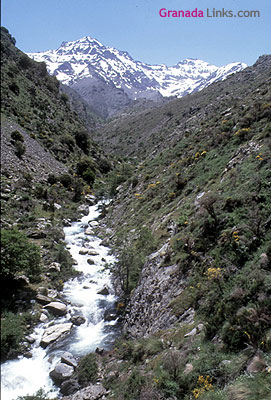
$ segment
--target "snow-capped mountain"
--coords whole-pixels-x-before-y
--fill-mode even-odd
[[[89,101],[87,94],[89,85],[93,94],[94,87],[99,91],[104,91],[118,89],[118,93],[124,102],[140,98],[154,99],[163,96],[175,96],[179,97],[203,89],[215,81],[224,79],[229,75],[245,68],[246,64],[240,62],[232,63],[222,67],[218,67],[197,59],[186,59],[170,67],[163,65],[149,65],[139,61],[135,61],[127,52],[104,46],[97,40],[88,36],[78,40],[69,42],[63,42],[59,49],[27,54],[36,61],[44,61],[47,65],[49,73],[55,75],[61,82],[70,86],[79,91],[82,96]]]

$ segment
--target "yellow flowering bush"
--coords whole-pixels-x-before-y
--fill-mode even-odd
[[[208,374],[206,377],[205,377],[201,375],[198,378],[198,387],[195,388],[192,392],[194,398],[196,399],[200,397],[201,395],[207,391],[213,390],[212,380]]]
[[[211,280],[220,278],[222,274],[221,268],[217,268],[213,267],[214,268],[209,267],[211,268],[208,268],[207,273],[208,280]]]

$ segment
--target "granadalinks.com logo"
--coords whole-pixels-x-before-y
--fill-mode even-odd
[[[165,18],[223,18],[256,18],[260,17],[260,10],[239,10],[235,12],[232,10],[228,10],[224,8],[220,9],[211,8],[213,9],[208,8],[205,10],[199,10],[197,7],[193,10],[169,10],[166,8],[160,8],[159,13],[160,17]]]

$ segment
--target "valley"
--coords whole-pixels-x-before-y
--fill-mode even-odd
[[[31,336],[43,313],[43,305],[33,302],[42,286],[47,294],[55,290],[62,300],[71,279],[81,281],[72,255],[68,252],[65,234],[83,218],[89,229],[88,212],[97,201],[103,202],[99,214],[92,221],[95,235],[102,245],[111,249],[110,257],[86,267],[103,266],[114,301],[121,330],[108,346],[100,344],[77,355],[79,363],[65,382],[65,399],[152,400],[269,400],[271,392],[270,378],[271,364],[271,202],[271,55],[263,55],[250,67],[240,63],[218,68],[198,60],[185,60],[173,67],[144,65],[131,59],[128,53],[109,48],[88,37],[72,42],[64,42],[58,50],[32,54],[30,58],[15,47],[15,39],[3,27],[1,32],[2,70],[1,194],[2,222],[2,325],[1,334],[2,362],[22,355],[31,357],[31,348],[24,338]],[[40,392],[23,394],[20,400],[45,400],[61,394]],[[92,327],[82,323],[82,341],[88,342],[93,332]],[[52,74],[70,85],[66,90]],[[84,300],[91,302],[96,296],[84,294]],[[61,348],[65,336],[55,343]],[[189,79],[183,83],[179,72]],[[49,269],[55,262],[59,268]],[[82,51],[87,61],[82,62]]]

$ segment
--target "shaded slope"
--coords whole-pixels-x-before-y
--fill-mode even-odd
[[[156,152],[173,144],[187,131],[203,121],[223,113],[227,114],[226,110],[234,106],[238,113],[245,114],[253,100],[253,91],[260,89],[264,90],[269,79],[270,65],[270,56],[263,56],[257,61],[253,67],[249,67],[244,70],[230,77],[225,81],[212,84],[208,89],[192,95],[188,95],[181,99],[172,100],[166,104],[151,111],[147,110],[140,113],[125,114],[112,120],[95,131],[95,140],[103,142],[106,149],[127,156],[131,156],[140,158],[151,152]],[[240,109],[244,101],[248,102],[242,111]]]
[[[215,84],[198,94],[173,102],[161,108],[126,120],[127,124],[134,122],[133,132],[148,132],[144,125],[146,114],[153,127],[152,138],[157,140],[155,150],[151,146],[151,139],[142,144],[141,160],[123,183],[115,189],[116,196],[113,205],[109,208],[106,222],[111,228],[110,241],[115,242],[120,262],[115,269],[116,280],[126,306],[124,330],[126,340],[122,341],[113,356],[123,361],[120,368],[108,367],[107,373],[114,370],[116,375],[110,380],[105,380],[116,395],[111,397],[116,399],[149,398],[197,398],[230,400],[245,392],[244,398],[254,399],[267,398],[270,392],[269,376],[271,341],[271,293],[270,289],[271,269],[271,129],[270,56],[262,56],[255,65],[223,82]],[[166,122],[161,127],[160,122],[166,118],[162,111],[172,111]],[[252,374],[249,381],[245,375],[235,380],[246,372]],[[176,120],[182,116],[180,123],[176,128]],[[184,108],[193,105],[194,109]]]

